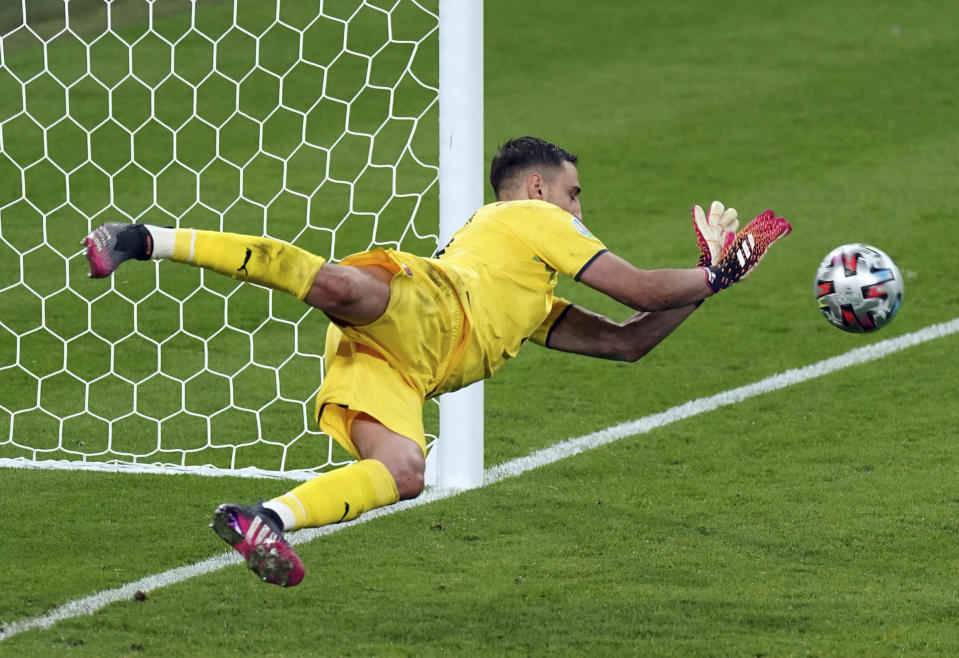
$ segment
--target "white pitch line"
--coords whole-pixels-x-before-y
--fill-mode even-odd
[[[792,369],[757,382],[719,393],[709,397],[690,401],[656,414],[564,441],[526,456],[488,468],[484,476],[486,484],[518,475],[527,471],[626,437],[648,433],[654,429],[754,397],[823,376],[841,369],[875,360],[924,342],[959,332],[959,317],[949,322],[929,326],[921,330],[852,350],[798,369]]]
[[[930,326],[915,332],[872,344],[810,365],[771,376],[760,381],[679,405],[662,412],[579,437],[566,440],[549,447],[487,469],[484,476],[484,486],[509,478],[626,437],[644,434],[657,428],[751,398],[823,376],[841,369],[875,360],[919,344],[959,332],[959,317],[949,322]],[[226,566],[242,562],[239,555],[231,551],[197,563],[155,574],[122,586],[68,602],[43,615],[6,624],[0,631],[0,641],[31,629],[47,629],[60,620],[92,614],[113,603],[132,599],[137,590],[144,593],[216,571]],[[353,522],[294,532],[288,537],[291,544],[300,544],[369,520],[450,497],[462,490],[443,490],[434,488],[415,499],[369,512]]]

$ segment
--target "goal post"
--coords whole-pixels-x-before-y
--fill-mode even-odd
[[[482,0],[439,0],[439,126],[440,244],[446,244],[452,235],[483,202],[483,7]],[[484,427],[483,382],[478,382],[468,387],[442,396],[440,403],[440,439],[436,452],[436,484],[444,488],[472,488],[482,484],[483,474]]]
[[[335,262],[354,252],[382,246],[430,256],[482,201],[482,1],[456,0],[222,0],[111,0],[79,2],[16,0],[0,9],[0,392],[0,466],[187,473],[304,479],[351,459],[313,421],[313,398],[320,383],[326,318],[286,295],[169,262],[130,263],[108,280],[87,280],[79,240],[90,229],[106,221],[137,222],[267,235],[303,247]],[[432,455],[451,444],[431,484],[462,489],[482,477],[482,387],[426,408]],[[450,43],[470,42],[479,76],[448,91],[439,80],[451,63],[440,61]],[[440,31],[464,31],[448,40]]]

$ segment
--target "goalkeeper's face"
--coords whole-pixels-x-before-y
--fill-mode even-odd
[[[548,175],[543,176],[542,199],[559,207],[582,220],[582,211],[580,201],[581,189],[576,166],[572,162],[564,161],[561,166],[550,171]]]

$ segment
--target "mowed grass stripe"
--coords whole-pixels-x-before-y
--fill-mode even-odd
[[[931,340],[959,333],[959,317],[947,322],[929,326],[921,330],[861,347],[798,369],[792,369],[756,382],[676,406],[666,411],[558,443],[550,447],[487,469],[484,480],[486,486],[627,437],[644,434],[663,426],[829,374],[853,366],[873,361]],[[48,628],[61,620],[93,614],[112,603],[132,599],[137,592],[147,592],[210,573],[241,561],[238,555],[231,551],[191,565],[180,567],[134,581],[125,585],[68,602],[43,615],[10,623],[0,630],[0,641],[29,630]],[[292,544],[302,544],[351,526],[452,496],[460,491],[432,489],[416,499],[371,512],[353,522],[297,532],[289,537]]]

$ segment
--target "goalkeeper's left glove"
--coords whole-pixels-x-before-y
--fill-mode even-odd
[[[776,217],[772,210],[766,210],[751,221],[737,234],[734,242],[722,255],[718,264],[705,268],[707,282],[714,293],[726,288],[750,275],[774,242],[788,234],[792,228],[790,223],[781,217]]]
[[[725,208],[721,202],[715,200],[710,207],[708,215],[704,212],[703,208],[697,205],[692,208],[692,213],[698,246],[701,252],[698,266],[707,267],[717,265],[722,255],[735,239],[738,226],[738,214],[735,208]]]

